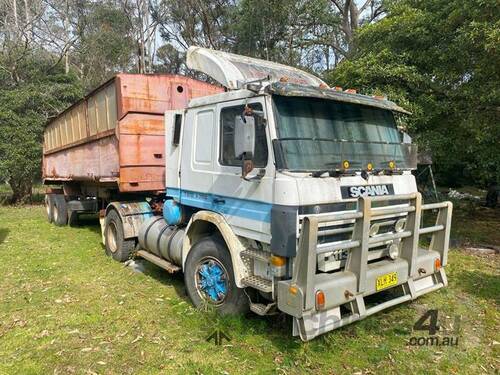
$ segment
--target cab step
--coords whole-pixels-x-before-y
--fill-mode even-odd
[[[272,255],[268,252],[263,251],[254,249],[246,249],[241,252],[241,255],[251,259],[257,259],[266,262],[270,262],[270,255]]]
[[[255,313],[261,316],[270,315],[275,313],[276,302],[272,302],[274,303],[265,304],[259,303],[250,303],[250,310]]]
[[[259,276],[252,275],[244,278],[241,280],[243,285],[259,290],[266,293],[270,293],[273,291],[272,282],[272,281],[263,278]]]
[[[169,262],[155,255],[144,250],[140,250],[136,252],[136,255],[143,258],[156,265],[164,269],[168,272],[170,273],[174,273],[180,271],[181,269],[180,267]]]

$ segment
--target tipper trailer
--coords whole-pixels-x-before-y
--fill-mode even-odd
[[[171,272],[183,271],[188,294],[194,305],[212,304],[220,313],[254,312],[261,315],[283,312],[293,317],[293,334],[307,340],[447,285],[446,270],[452,208],[451,202],[423,204],[411,171],[416,168],[416,148],[396,126],[396,116],[409,113],[386,98],[360,95],[354,91],[328,87],[322,80],[301,70],[270,62],[192,46],[187,53],[187,67],[200,71],[220,83],[221,87],[178,76],[119,75],[50,122],[45,132],[43,169],[44,183],[57,186],[46,193],[47,218],[58,225],[75,224],[80,213],[99,212],[105,252],[120,262],[137,255]],[[434,225],[423,227],[421,217],[426,210],[437,213]],[[422,247],[422,236],[431,236],[430,245]]]

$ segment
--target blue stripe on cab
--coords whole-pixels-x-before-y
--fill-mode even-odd
[[[253,200],[216,195],[205,193],[182,190],[175,188],[167,188],[167,195],[172,197],[184,205],[209,210],[220,213],[226,216],[235,216],[258,221],[267,222],[271,222],[271,212],[272,204]],[[214,202],[214,198],[225,201],[221,203]]]

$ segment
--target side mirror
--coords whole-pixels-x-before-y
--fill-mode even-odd
[[[410,135],[408,133],[404,132],[400,133],[402,134],[402,143],[406,144],[410,144],[412,143],[412,139]]]
[[[235,120],[234,137],[234,146],[235,156],[242,159],[242,177],[245,179],[248,174],[255,168],[252,160],[255,150],[255,118],[252,116],[236,116]]]

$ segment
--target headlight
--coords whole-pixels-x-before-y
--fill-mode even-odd
[[[400,232],[404,230],[405,225],[406,221],[406,219],[402,218],[403,219],[399,219],[395,224],[395,230],[396,232]]]
[[[369,236],[374,236],[379,232],[380,226],[380,225],[376,223],[376,224],[371,225],[370,229],[369,230]]]
[[[399,256],[399,246],[396,244],[394,243],[390,245],[388,249],[389,255],[390,258],[394,260],[398,258]]]

